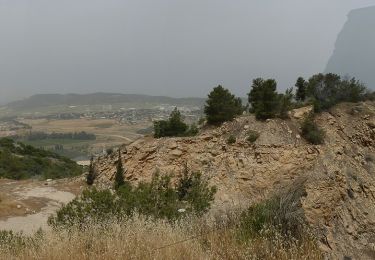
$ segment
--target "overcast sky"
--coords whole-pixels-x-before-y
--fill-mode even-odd
[[[343,26],[350,10],[375,4],[374,0],[151,0],[0,0],[0,103],[39,93],[69,93],[108,92],[135,93],[181,97],[190,96],[205,96],[214,85],[222,84],[238,95],[245,96],[254,77],[271,77],[277,79],[280,90],[292,86],[297,76],[309,76],[314,73],[323,71],[332,52],[337,35]]]

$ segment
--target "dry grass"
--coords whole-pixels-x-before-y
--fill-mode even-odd
[[[237,228],[227,221],[223,222],[213,221],[207,224],[207,220],[197,219],[186,220],[180,224],[173,225],[162,221],[152,221],[141,218],[137,218],[121,223],[113,222],[105,229],[92,226],[85,231],[74,230],[51,231],[36,239],[26,240],[25,244],[21,245],[17,243],[13,246],[0,245],[0,259],[54,259],[58,260],[77,259],[180,259],[311,259],[323,259],[322,255],[313,239],[305,239],[298,241],[283,238],[277,234],[271,237],[267,234],[250,241],[238,241]]]

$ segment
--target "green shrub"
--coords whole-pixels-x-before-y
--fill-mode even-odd
[[[354,78],[346,78],[342,79],[339,75],[331,73],[326,74],[317,74],[311,77],[308,82],[307,87],[307,97],[314,101],[314,111],[319,112],[324,111],[329,109],[333,106],[341,102],[357,102],[366,99],[368,91],[366,87],[360,82]]]
[[[130,217],[135,213],[149,217],[159,219],[165,219],[172,221],[188,214],[200,215],[207,212],[214,198],[216,191],[216,187],[209,187],[207,182],[203,180],[201,174],[197,173],[189,173],[186,168],[183,176],[178,181],[176,186],[172,185],[171,176],[161,176],[157,173],[155,173],[150,183],[143,182],[139,183],[137,187],[132,187],[127,181],[114,192],[107,190],[103,190],[99,191],[95,189],[85,190],[83,194],[61,208],[55,215],[50,217],[48,222],[53,228],[84,227],[92,223],[102,224],[105,225],[107,220],[119,219],[118,220]],[[178,210],[183,209],[184,214]]]
[[[260,235],[261,231],[272,226],[275,226],[274,219],[277,209],[277,199],[271,199],[259,204],[252,206],[242,213],[240,219],[240,223],[239,227],[240,233],[242,239],[247,240]]]
[[[230,144],[234,144],[236,141],[236,137],[234,135],[230,135],[227,140],[227,143]]]
[[[324,131],[318,127],[319,126],[315,123],[313,114],[312,114],[307,117],[306,118],[302,124],[302,135],[306,140],[312,144],[316,145],[323,144],[325,135]]]
[[[15,233],[11,231],[0,230],[0,251],[5,250],[9,252],[12,252],[13,255],[17,255],[21,250],[27,247],[32,247],[36,249],[42,244],[40,243],[44,238],[44,234],[40,228],[33,236],[27,236],[21,233]]]
[[[110,156],[111,155],[113,154],[114,150],[113,148],[107,148],[106,150],[106,154]]]
[[[48,220],[48,224],[55,228],[60,227],[71,227],[75,226],[82,227],[92,222],[96,222],[105,223],[106,220],[109,220],[114,217],[118,217],[121,209],[120,210],[117,206],[118,197],[109,190],[103,190],[99,191],[94,188],[83,191],[82,195],[70,202],[59,210],[57,212],[55,216],[51,216]]]
[[[188,135],[188,125],[183,122],[182,116],[180,112],[175,108],[170,115],[168,121],[163,120],[155,122],[154,125],[154,136],[155,138],[168,137],[175,137],[184,136]]]
[[[169,128],[168,121],[162,120],[154,122],[154,136],[155,138],[159,138],[167,136],[168,128]]]
[[[217,190],[216,187],[209,187],[208,182],[202,179],[201,173],[197,172],[189,173],[187,167],[185,167],[183,177],[179,181],[177,185],[176,189],[178,196],[179,201],[187,202],[186,209],[188,212],[193,213],[200,215],[207,212],[210,207],[211,202],[214,200],[214,196]]]
[[[299,239],[304,236],[304,231],[306,223],[301,203],[301,198],[307,195],[303,186],[304,180],[298,180],[290,186],[292,187],[284,192],[273,196],[271,198],[250,207],[241,214],[240,218],[238,231],[239,235],[242,240],[247,240],[261,236],[265,233],[275,231],[288,237]]]
[[[192,124],[189,128],[186,133],[186,136],[196,136],[199,132],[199,130],[197,126],[195,125],[197,124]]]
[[[0,246],[5,245],[7,245],[7,247],[17,247],[24,246],[26,243],[24,238],[19,234],[17,234],[12,231],[10,231],[0,230]]]
[[[260,134],[258,132],[251,130],[247,132],[247,136],[246,140],[251,143],[253,143],[259,138]]]

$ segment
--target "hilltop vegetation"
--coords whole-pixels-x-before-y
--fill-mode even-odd
[[[76,176],[82,174],[83,168],[77,165],[74,161],[51,152],[36,148],[32,146],[23,144],[7,138],[2,138],[0,141],[0,177],[19,180],[21,179],[34,178],[40,178],[44,179],[53,178],[60,178]]]
[[[190,125],[189,127],[183,120],[183,118],[180,112],[175,108],[170,115],[169,119],[167,120],[162,120],[154,122],[154,137],[156,138],[167,137],[174,137],[193,136],[197,134],[198,130],[195,124]]]

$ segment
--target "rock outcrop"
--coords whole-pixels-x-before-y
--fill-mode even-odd
[[[375,6],[354,10],[348,15],[348,19],[342,30],[338,36],[333,54],[328,63],[325,71],[335,73],[342,75],[348,75],[353,76],[361,80],[370,88],[375,89],[375,76],[373,72],[373,69],[375,65],[375,52],[373,47],[375,44],[375,30],[373,29],[375,26]]]
[[[308,223],[318,232],[322,249],[333,258],[351,257],[355,259],[375,259],[375,103],[368,102],[357,104],[341,104],[329,112],[325,112],[317,117],[317,122],[326,132],[325,144],[320,146],[311,145],[301,138],[300,131],[301,111],[293,111],[290,120],[271,119],[264,122],[256,121],[253,116],[242,116],[217,128],[202,129],[200,136],[189,138],[164,138],[160,139],[144,138],[122,148],[122,159],[126,169],[126,178],[135,183],[144,180],[149,180],[155,171],[165,174],[180,175],[186,164],[191,171],[200,171],[209,182],[218,188],[215,203],[212,210],[217,212],[235,207],[244,207],[267,198],[278,190],[295,184],[297,180],[304,178],[303,186],[306,192],[301,200],[302,207]],[[111,185],[115,173],[117,156],[115,155],[97,159],[96,164],[97,170],[101,173],[98,178],[99,183]],[[258,138],[253,144],[246,141],[249,130],[260,133]],[[233,134],[237,139],[236,143],[227,145],[227,138]]]

